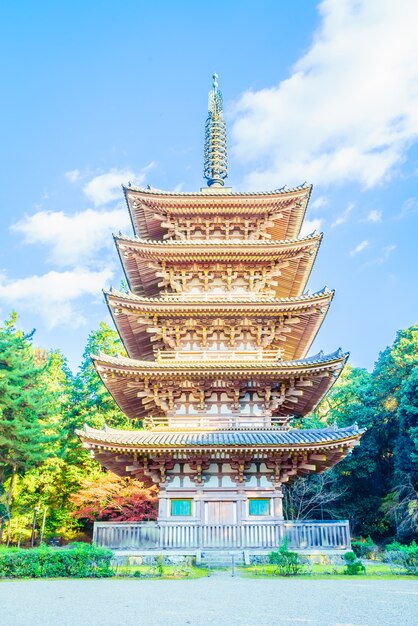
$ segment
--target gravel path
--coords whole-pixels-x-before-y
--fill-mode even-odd
[[[324,581],[288,579],[250,579],[221,576],[192,580],[167,581],[113,580],[43,580],[0,582],[0,626],[228,626],[418,626],[418,580],[334,580]]]

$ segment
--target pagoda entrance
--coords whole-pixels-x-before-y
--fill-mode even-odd
[[[205,504],[205,524],[236,524],[237,520],[236,509],[236,502],[230,501],[207,501]]]

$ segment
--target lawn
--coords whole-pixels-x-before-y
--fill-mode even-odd
[[[114,577],[120,578],[159,579],[167,580],[186,579],[194,579],[206,577],[208,574],[208,569],[196,567],[192,565],[184,565],[165,565],[160,569],[154,565],[119,565],[113,567]]]
[[[349,576],[344,573],[345,565],[314,564],[307,566],[304,571],[297,575],[296,578],[325,580],[336,579],[383,579],[406,579],[410,580],[415,577],[402,573],[396,573],[393,568],[383,562],[376,562],[371,563],[365,563],[366,567],[366,573],[353,576]],[[260,565],[249,566],[245,568],[238,568],[241,575],[252,578],[270,578],[275,577],[280,578],[277,572],[277,566],[272,564]]]

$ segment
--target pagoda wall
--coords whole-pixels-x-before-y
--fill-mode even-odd
[[[167,472],[167,482],[160,485],[158,522],[182,522],[201,524],[239,524],[253,521],[279,521],[283,519],[283,492],[280,484],[274,484],[273,472],[266,467],[265,463],[251,463],[241,475],[241,482],[237,481],[237,469],[232,467],[230,463],[211,463],[203,473],[201,483],[196,485],[196,471],[187,464],[176,464],[173,469]],[[172,501],[178,502],[190,501],[191,505],[190,515],[174,515]],[[262,500],[262,504],[267,510],[262,514],[251,514],[254,500],[258,505]]]
[[[275,294],[274,288],[277,284],[277,278],[281,276],[281,270],[284,262],[270,264],[268,267],[266,263],[247,263],[237,262],[228,264],[215,261],[206,263],[206,268],[195,262],[171,262],[168,268],[164,268],[162,262],[158,269],[158,275],[163,279],[162,284],[170,288],[170,292],[187,295],[208,294],[215,296],[224,295],[232,292],[236,294],[255,294],[259,293],[270,296]]]

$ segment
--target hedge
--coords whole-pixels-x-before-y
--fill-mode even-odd
[[[111,567],[112,551],[82,543],[74,543],[65,548],[54,548],[43,546],[31,549],[5,548],[0,548],[0,578],[26,578],[59,577],[73,577],[77,578],[86,577],[108,577],[113,575]]]
[[[352,550],[358,558],[375,559],[377,555],[378,551],[378,547],[369,536],[369,537],[358,540],[352,540],[351,544],[352,546]]]
[[[418,576],[418,544],[414,541],[409,545],[404,545],[397,542],[387,545],[383,554],[383,560],[388,563],[391,568],[395,571],[403,572],[417,576]]]

